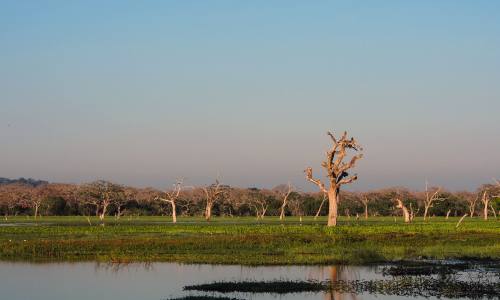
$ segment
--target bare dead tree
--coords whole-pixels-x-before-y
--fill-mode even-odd
[[[9,184],[5,185],[0,185],[0,206],[4,206],[4,218],[7,222],[9,215],[14,215],[18,213],[15,210],[16,206],[21,202],[23,198],[23,194],[24,194],[27,187],[21,184]]]
[[[469,210],[469,214],[471,218],[474,216],[475,211],[478,199],[479,199],[479,194],[475,194],[477,195],[468,195],[464,198],[467,202]]]
[[[253,206],[256,212],[256,216],[258,220],[259,219],[263,220],[265,216],[268,209],[269,204],[266,198],[258,196],[259,197],[254,197],[252,202],[251,206]]]
[[[499,187],[500,189],[500,181],[499,181],[495,178],[493,180],[496,184],[498,189]],[[492,210],[495,216],[496,219],[497,217],[497,215],[495,210],[492,204],[490,204]],[[492,197],[499,198],[500,198],[500,193],[494,196]],[[500,214],[500,211],[499,212]]]
[[[367,219],[368,219],[368,205],[370,201],[370,199],[366,193],[362,193],[358,198],[358,199],[364,207],[364,218]]]
[[[490,198],[487,191],[485,190],[481,199],[481,201],[483,204],[483,216],[484,220],[487,220],[488,218],[488,214]]]
[[[103,222],[107,213],[109,206],[111,205],[121,197],[123,193],[123,189],[120,185],[112,183],[108,181],[100,180],[93,182],[82,186],[80,190],[81,195],[85,197],[84,202],[91,205],[95,206],[95,210],[96,216],[98,216],[101,222]],[[101,223],[102,226],[104,223]]]
[[[428,182],[426,180],[425,189],[425,197],[423,201],[424,201],[424,213],[423,218],[424,216],[424,221],[426,220],[428,215],[429,209],[433,207],[433,206],[436,201],[442,201],[446,199],[444,198],[440,198],[439,195],[441,188],[439,187],[433,189],[433,191],[430,191],[428,186]]]
[[[302,199],[295,197],[289,201],[289,206],[291,210],[292,215],[296,216],[300,216],[299,217],[300,222],[302,222],[302,218],[304,214],[303,207]]]
[[[346,131],[338,140],[330,131],[328,134],[332,140],[333,144],[332,148],[326,153],[326,161],[322,162],[322,166],[327,172],[327,176],[330,182],[328,189],[320,179],[315,179],[313,176],[313,171],[311,167],[308,167],[305,171],[307,180],[317,185],[322,192],[328,195],[329,203],[328,226],[337,226],[338,208],[340,189],[342,185],[351,183],[357,179],[357,175],[349,176],[348,170],[354,167],[357,161],[363,157],[363,154],[354,155],[349,162],[343,162],[347,154],[347,150],[361,151],[362,147],[357,142],[354,138],[348,138]]]
[[[396,207],[402,210],[402,213],[404,218],[404,222],[406,223],[410,223],[412,220],[410,216],[410,214],[408,208],[404,205],[403,201],[399,198],[397,198],[395,199],[396,203]]]
[[[254,210],[256,215],[257,220],[263,220],[267,212],[269,205],[269,199],[264,190],[259,190],[255,188],[249,188],[241,195],[241,199],[242,203]]]
[[[204,193],[203,188],[198,188],[192,187],[192,190],[189,191],[185,189],[181,192],[181,196],[179,200],[176,204],[180,211],[180,216],[190,216],[194,213],[195,209],[200,203],[205,202],[205,197]]]
[[[420,209],[421,208],[417,208],[417,209],[418,210],[414,211],[412,203],[410,202],[409,214],[410,222],[414,222],[413,221],[415,217],[418,213]]]
[[[294,192],[295,188],[292,186],[290,182],[285,186],[278,186],[275,190],[278,195],[282,200],[282,203],[280,209],[280,220],[284,220],[285,216],[285,210],[287,206],[290,195]]]
[[[214,184],[211,184],[211,185],[207,187],[203,187],[203,190],[205,194],[206,199],[205,214],[205,220],[210,221],[212,214],[212,209],[214,204],[222,198],[224,197],[226,191],[225,189],[221,184],[218,179],[216,179]]]
[[[122,208],[130,202],[133,201],[135,202],[135,200],[138,194],[138,190],[134,188],[130,187],[125,187],[120,194],[115,197],[114,198],[112,202],[113,205],[116,209],[116,216],[115,214],[116,219],[120,219],[120,218],[125,212],[126,211]]]
[[[314,218],[316,220],[318,217],[321,211],[325,201],[326,201],[327,197],[328,197],[327,194],[323,193],[323,199],[320,205]]]
[[[172,213],[172,223],[176,223],[177,222],[176,209],[176,202],[178,199],[183,188],[183,180],[181,179],[179,180],[178,180],[173,184],[173,188],[170,190],[166,190],[164,193],[165,197],[161,197],[157,196],[154,200],[159,200],[163,202],[168,203],[171,205]]]
[[[25,195],[25,199],[27,206],[33,209],[34,211],[34,219],[36,220],[39,214],[39,210],[44,200],[46,200],[52,193],[50,186],[47,184],[43,184],[45,185],[40,185],[29,189]]]
[[[463,215],[460,219],[456,225],[456,228],[458,228],[464,219],[465,218],[466,218],[468,214],[467,213]]]
[[[492,204],[490,202],[489,207],[490,207],[495,219],[497,219],[497,214]]]

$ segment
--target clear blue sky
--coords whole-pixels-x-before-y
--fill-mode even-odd
[[[0,177],[32,177],[61,182],[81,182],[99,178],[140,186],[169,186],[176,177],[186,177],[191,184],[208,184],[219,172],[224,182],[234,185],[268,187],[289,181],[306,190],[315,189],[304,180],[302,170],[310,164],[318,175],[323,175],[319,165],[329,144],[325,132],[349,130],[365,147],[365,157],[356,169],[361,179],[349,188],[356,190],[401,185],[422,189],[426,177],[431,183],[453,189],[472,189],[500,175],[500,1],[114,1],[0,1]]]

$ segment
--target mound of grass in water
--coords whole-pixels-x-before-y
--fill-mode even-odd
[[[207,284],[193,285],[184,287],[184,290],[192,290],[208,292],[214,292],[229,293],[234,292],[257,293],[268,293],[281,294],[305,292],[316,292],[325,290],[325,286],[322,282],[308,281],[247,281],[243,282],[216,282]]]
[[[184,290],[210,292],[231,293],[235,292],[252,293],[263,293],[280,294],[310,292],[335,292],[357,294],[364,293],[410,297],[429,297],[468,298],[472,299],[485,298],[496,298],[500,293],[500,283],[482,280],[472,281],[450,280],[408,276],[391,280],[341,280],[329,282],[309,281],[254,281],[232,282],[216,282],[212,283],[188,286],[184,287]]]
[[[355,294],[364,293],[401,296],[408,297],[436,297],[481,299],[485,298],[492,299],[497,298],[500,293],[500,282],[490,282],[482,280],[472,281],[448,280],[420,277],[403,277],[392,280],[359,280],[347,281],[341,280],[330,283],[329,288],[331,290],[343,293],[351,293]]]
[[[184,296],[186,297],[177,298],[165,299],[168,300],[240,300],[242,299],[233,298],[221,297],[203,296]]]
[[[402,262],[396,265],[383,267],[382,270],[382,274],[385,276],[422,276],[439,275],[443,276],[455,274],[460,271],[464,271],[470,269],[474,267],[474,263],[464,262],[460,262],[448,264],[446,263],[432,262],[414,261],[412,262]]]

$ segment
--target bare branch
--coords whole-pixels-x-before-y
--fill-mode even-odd
[[[319,187],[322,192],[327,193],[328,193],[327,189],[326,189],[324,184],[318,179],[315,179],[313,178],[312,169],[313,168],[309,167],[304,171],[306,174],[306,179],[311,182],[315,184]]]
[[[333,134],[333,132],[332,134],[329,130],[327,133],[331,138],[334,144],[337,144],[337,141]]]
[[[342,185],[351,183],[356,180],[358,179],[357,174],[354,175],[350,177],[346,178],[345,178],[341,180],[338,182],[337,183],[337,187],[340,187]]]
[[[363,158],[363,154],[359,154],[354,156],[353,156],[350,162],[348,163],[343,163],[341,167],[339,169],[339,174],[349,169],[354,167],[357,160]]]

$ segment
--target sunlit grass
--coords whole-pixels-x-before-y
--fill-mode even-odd
[[[91,218],[89,223],[85,217],[45,217],[35,220],[21,216],[11,218],[0,223],[8,226],[0,226],[0,260],[45,260],[58,261],[81,260],[122,261],[173,261],[189,263],[211,263],[257,265],[266,264],[331,264],[336,263],[359,264],[421,258],[440,259],[454,258],[469,259],[500,259],[500,224],[497,220],[466,219],[459,228],[455,228],[458,218],[432,218],[429,222],[418,219],[412,224],[405,224],[391,217],[381,217],[368,219],[342,218],[337,228],[326,228],[324,218],[305,217],[301,223],[298,218],[288,217],[284,223],[275,217],[268,217],[262,222],[250,217],[238,218],[215,218],[209,223],[200,218],[179,218],[179,223],[171,224],[168,217],[123,217],[118,220],[107,218],[105,226],[100,226],[98,218]]]

